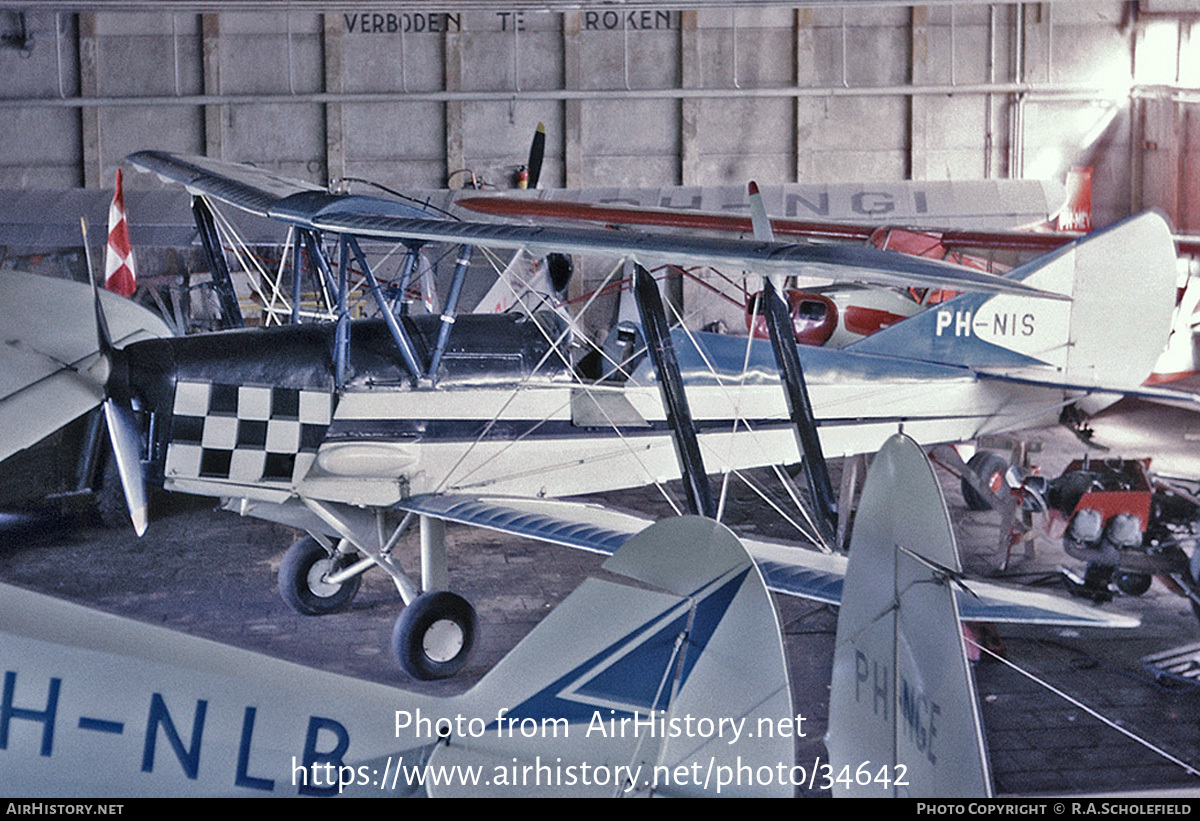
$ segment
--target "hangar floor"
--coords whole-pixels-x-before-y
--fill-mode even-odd
[[[404,679],[388,650],[399,597],[383,573],[369,573],[350,613],[318,619],[294,615],[276,593],[275,572],[294,535],[284,527],[214,511],[209,501],[166,496],[157,500],[148,534],[138,541],[129,530],[106,530],[82,521],[15,520],[0,533],[0,580],[135,618],[347,675],[445,694],[465,689],[489,668],[601,561],[595,556],[452,526],[448,536],[453,584],[478,608],[482,630],[475,657],[464,675],[451,682],[419,684]],[[1130,631],[1002,629],[1008,659],[1173,756],[1200,770],[1200,691],[1157,681],[1142,669],[1141,656],[1200,640],[1200,628],[1186,601],[1156,584],[1143,598],[1120,598],[1108,607],[1141,615],[1142,627]],[[1001,794],[1152,793],[1200,786],[1200,779],[998,661],[984,659],[975,670],[997,792]],[[796,711],[806,717],[806,736],[798,740],[798,763],[822,759],[836,611],[804,601],[780,598],[778,604],[789,654]],[[1154,468],[1165,474],[1200,478],[1200,415],[1126,401],[1095,419],[1096,442],[1112,447],[1111,455],[1154,457]],[[967,512],[955,479],[943,472],[943,484],[969,570],[985,575],[996,571],[998,514]],[[1041,538],[1033,555],[1018,554],[1009,572],[1015,582],[1034,580],[1071,561],[1056,542]],[[1068,431],[1057,429],[1031,434],[1043,444],[1042,471],[1051,477],[1086,450]],[[769,535],[748,496],[739,494],[729,517],[735,529]],[[663,513],[656,490],[619,493],[610,502],[649,513]],[[405,567],[416,567],[416,536],[410,533],[402,547]]]

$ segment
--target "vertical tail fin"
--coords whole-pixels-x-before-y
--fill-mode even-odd
[[[604,566],[654,589],[638,588],[594,579],[577,589],[467,695],[464,713],[500,717],[480,738],[455,738],[435,752],[432,764],[495,767],[539,761],[562,773],[577,772],[582,764],[623,774],[624,782],[593,783],[574,794],[617,795],[717,795],[790,796],[794,790],[788,779],[746,777],[745,772],[790,771],[795,757],[793,735],[765,732],[793,716],[784,650],[773,605],[758,571],[736,538],[723,524],[693,516],[664,520],[633,536]],[[546,780],[523,789],[523,795],[550,793]],[[698,766],[712,781],[691,777]],[[531,734],[505,728],[538,728]],[[474,786],[461,794],[482,795]],[[437,794],[458,789],[449,785]]]
[[[1090,232],[1092,228],[1092,204],[1091,200],[1092,180],[1092,167],[1073,167],[1067,173],[1066,184],[1067,199],[1057,216],[1056,231],[1071,231]]]
[[[899,434],[889,439],[876,457],[867,478],[854,529],[837,628],[827,743],[835,780],[848,767],[849,777],[834,784],[835,797],[990,797],[991,781],[970,669],[964,651],[959,618],[952,587],[959,565],[952,529],[938,482],[922,450],[910,439]],[[865,785],[858,770],[868,761],[870,772]]]
[[[1175,298],[1176,269],[1174,244],[1166,221],[1156,213],[1143,213],[1091,234],[1015,269],[1007,275],[1031,285],[1072,296],[1070,303],[1010,295],[965,294],[854,343],[847,349],[976,368],[1014,370],[1033,369],[1037,375],[1067,384],[1134,388],[1148,377],[1167,340]]]

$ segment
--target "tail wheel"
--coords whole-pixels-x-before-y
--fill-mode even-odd
[[[324,580],[332,573],[341,568],[341,555],[332,555],[314,538],[309,536],[298,541],[286,552],[278,574],[278,584],[281,596],[292,609],[301,614],[318,616],[342,612],[349,607],[361,584],[361,575],[357,575],[339,584],[330,584]]]
[[[407,605],[395,624],[392,640],[393,650],[400,665],[408,674],[419,680],[432,680],[452,677],[464,667],[474,646],[477,630],[477,619],[474,609],[466,599],[447,591],[438,591],[421,595]]]
[[[1005,459],[996,453],[989,451],[979,451],[968,461],[967,466],[979,479],[984,488],[995,494],[1002,490],[1008,465]],[[963,498],[969,509],[979,511],[991,509],[992,505],[990,500],[976,491],[964,477],[961,484]]]

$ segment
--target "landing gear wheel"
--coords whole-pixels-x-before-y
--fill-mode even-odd
[[[308,536],[298,541],[286,552],[278,573],[278,585],[281,596],[290,607],[300,614],[318,616],[342,612],[349,607],[361,584],[361,575],[357,575],[339,585],[329,584],[323,578],[341,568],[341,556],[331,556],[315,538]]]
[[[1153,578],[1150,574],[1138,573],[1121,570],[1114,572],[1113,581],[1122,593],[1132,596],[1140,596],[1146,593],[1151,587]]]
[[[967,467],[974,472],[984,487],[989,488],[993,493],[997,493],[1004,487],[1004,479],[1008,466],[1006,460],[995,452],[987,451],[979,451],[967,462]],[[991,501],[978,493],[964,477],[961,483],[962,494],[968,509],[978,511],[992,509]]]
[[[432,680],[452,677],[464,667],[473,648],[477,629],[477,621],[474,609],[466,599],[447,591],[438,591],[421,595],[407,605],[395,624],[392,639],[393,651],[402,668],[410,675],[419,680]]]

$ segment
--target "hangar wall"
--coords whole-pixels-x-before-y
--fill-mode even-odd
[[[1195,15],[1155,11],[1155,4],[1099,1],[1028,4],[658,10],[410,12],[373,10],[221,14],[0,11],[0,188],[105,187],[123,155],[150,147],[251,162],[315,181],[354,175],[401,187],[439,187],[478,178],[503,187],[524,157],[536,122],[545,122],[550,139],[543,186],[740,183],[749,178],[822,182],[1061,175],[1075,162],[1095,166],[1095,219],[1100,225],[1141,207],[1162,207],[1182,230],[1200,230],[1200,199],[1179,182],[1200,163],[1195,112],[1200,85],[1200,32]]]

